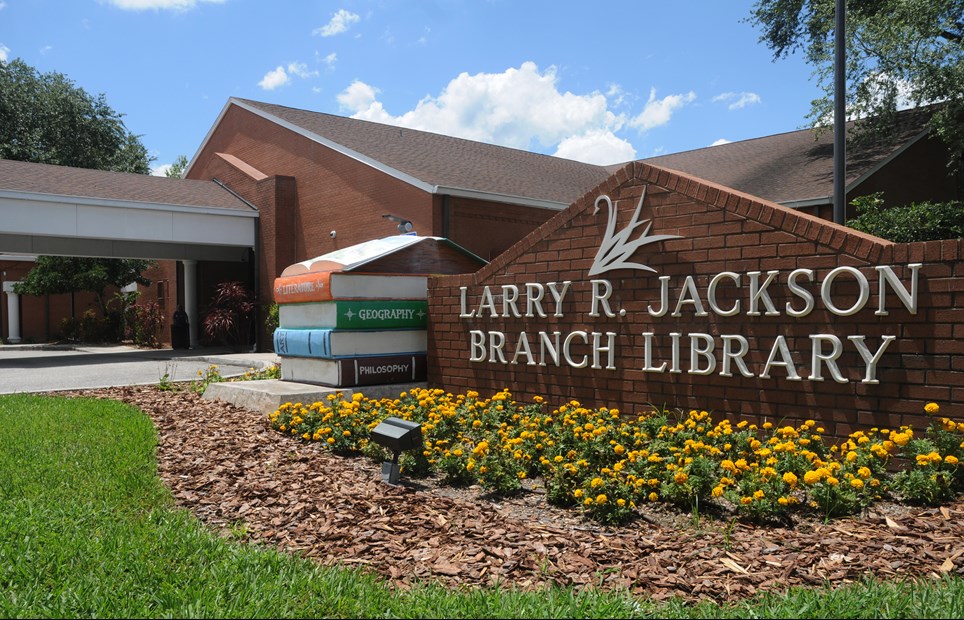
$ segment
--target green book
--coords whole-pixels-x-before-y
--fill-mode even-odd
[[[333,300],[331,301],[283,304],[279,304],[279,327],[287,329],[310,329],[314,328],[361,329],[423,328],[427,326],[428,311],[426,300]]]

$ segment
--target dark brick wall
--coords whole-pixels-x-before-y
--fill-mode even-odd
[[[479,390],[493,392],[507,386],[519,400],[542,394],[557,404],[573,397],[588,406],[610,406],[629,414],[656,405],[705,409],[735,417],[791,423],[814,417],[834,436],[845,436],[858,427],[926,426],[923,405],[932,400],[954,408],[964,403],[964,303],[962,244],[959,240],[897,245],[795,211],[695,179],[642,164],[629,165],[473,275],[433,278],[430,287],[430,383],[449,391]],[[639,220],[653,219],[653,233],[681,236],[639,249],[632,258],[655,269],[655,273],[622,269],[594,276],[612,283],[610,302],[615,317],[591,316],[590,268],[608,222],[605,205],[594,215],[594,202],[600,194],[610,195],[618,209],[617,233],[627,224],[645,187],[646,197]],[[599,332],[603,348],[609,343],[607,332],[614,332],[614,369],[607,369],[608,353],[601,350],[601,368],[529,364],[523,351],[515,364],[473,362],[470,330],[505,333],[505,356],[510,362],[524,330],[538,363],[538,332]],[[547,291],[543,303],[547,318],[484,317],[460,318],[460,287],[467,286],[467,309],[479,309],[484,285],[492,288],[495,308],[502,314],[502,285],[520,287],[519,311],[525,313],[524,284],[558,282],[573,281],[563,303],[564,317],[551,316],[555,305]],[[852,266],[870,282],[867,306],[850,316],[837,316],[821,302],[820,286],[832,269]],[[878,265],[890,265],[899,280],[909,286],[912,263],[919,263],[918,314],[912,314],[888,287],[885,297],[888,316],[878,316]],[[836,382],[824,362],[821,381],[810,379],[814,335],[837,335],[844,351],[836,361],[845,383]],[[799,309],[804,303],[787,289],[788,274],[795,269],[813,269],[813,282],[798,280],[816,298],[814,311],[803,317],[788,316],[785,303]],[[690,373],[690,334],[707,334],[714,342],[715,371],[708,375]],[[761,302],[759,315],[749,315],[751,271],[764,283],[769,271],[780,271],[767,290],[779,315],[768,317]],[[874,353],[887,335],[895,337],[877,362],[877,384],[863,382],[865,366],[850,336],[866,336],[865,345]],[[800,381],[789,380],[786,368],[772,366],[768,378],[759,377],[778,335],[784,337]],[[653,366],[672,361],[671,333],[680,333],[680,373],[643,372],[647,332],[653,334],[650,348]],[[830,289],[831,301],[843,310],[859,299],[854,275],[841,272]],[[740,335],[750,347],[744,358],[752,377],[744,377],[734,362],[730,376],[721,376],[724,341],[737,351]],[[739,300],[742,310],[733,316],[719,316],[708,306],[707,291],[711,278],[722,272],[741,274],[739,289],[728,276],[719,281],[716,306],[724,311]],[[708,315],[698,316],[692,303],[682,303],[679,317],[672,317],[688,275]],[[670,314],[653,318],[646,308],[660,305],[660,276],[670,277]],[[577,337],[571,353],[576,362],[592,351]]]

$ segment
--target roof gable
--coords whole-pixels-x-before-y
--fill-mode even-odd
[[[555,216],[470,277],[471,283],[477,284],[506,271],[518,260],[538,247],[545,249],[555,237],[568,235],[579,238],[581,246],[594,243],[593,234],[586,234],[584,219],[589,215],[601,220],[604,216],[594,214],[597,198],[603,194],[617,199],[624,191],[637,192],[640,185],[651,186],[650,196],[660,193],[677,196],[697,205],[691,208],[720,211],[743,222],[751,222],[754,229],[785,233],[795,242],[803,242],[818,246],[865,261],[876,261],[893,243],[797,210],[692,176],[641,162],[632,162],[617,170],[611,177],[588,192],[564,211]],[[653,235],[679,235],[680,242],[694,244],[688,224],[694,217],[691,211],[668,220],[653,218]],[[585,261],[571,266],[574,271],[588,272],[591,264]],[[646,198],[642,220],[652,217],[650,198]],[[703,230],[702,236],[727,235],[728,231]],[[740,223],[738,233],[744,233],[747,227]],[[621,206],[620,211],[632,211],[631,207]],[[656,200],[667,202],[665,197]],[[566,232],[571,228],[577,232]]]
[[[226,111],[232,105],[237,106],[431,193],[452,195],[555,209],[563,209],[588,188],[606,178],[609,173],[604,167],[434,133],[249,100],[231,98],[197,152],[201,152]]]

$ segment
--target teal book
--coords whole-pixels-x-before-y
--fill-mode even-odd
[[[279,304],[279,326],[286,329],[311,329],[328,328],[357,330],[374,329],[426,328],[428,315],[427,302],[423,300],[334,300],[327,301]]]
[[[427,331],[423,329],[359,330],[323,329],[297,329],[277,328],[274,333],[274,349],[277,354],[284,357],[336,358],[379,355],[423,353],[427,352]]]

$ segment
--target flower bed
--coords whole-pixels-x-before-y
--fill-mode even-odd
[[[473,391],[457,396],[436,389],[419,389],[401,394],[398,399],[371,400],[357,393],[346,399],[337,394],[310,405],[287,403],[269,416],[272,428],[310,442],[321,442],[339,454],[360,453],[381,461],[388,457],[383,448],[369,440],[370,430],[391,415],[422,424],[424,451],[404,453],[400,462],[407,475],[416,476],[435,471],[452,485],[476,484],[493,493],[507,495],[519,491],[525,478],[541,477],[549,503],[583,509],[591,518],[608,524],[629,521],[641,503],[665,501],[696,512],[707,504],[726,505],[744,517],[756,520],[782,519],[794,511],[814,512],[826,518],[855,513],[886,496],[910,503],[940,504],[964,491],[964,423],[939,416],[940,406],[930,402],[924,410],[935,418],[921,438],[909,426],[894,430],[875,428],[855,433],[839,445],[828,445],[818,424],[812,420],[795,427],[713,421],[709,412],[657,410],[630,418],[608,408],[587,409],[574,400],[551,410],[540,397],[532,403],[518,404],[505,389],[486,399]],[[904,468],[894,468],[894,462],[907,461]]]

